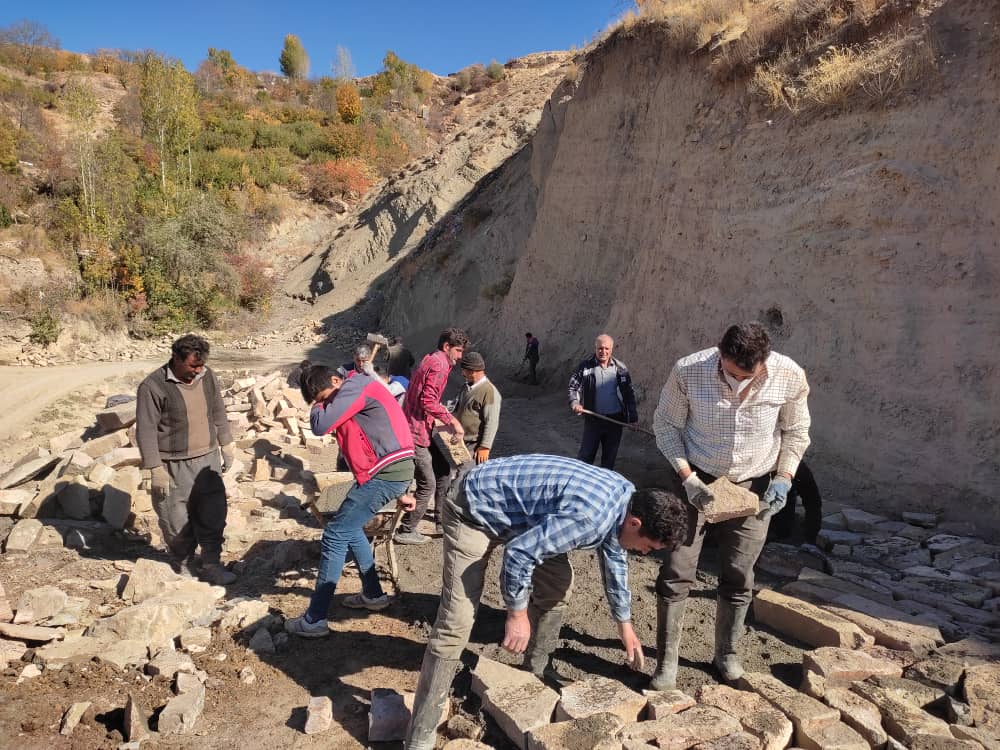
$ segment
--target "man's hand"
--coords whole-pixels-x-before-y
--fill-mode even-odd
[[[159,501],[164,500],[169,493],[170,482],[170,478],[165,466],[161,464],[151,470],[151,489],[150,493],[153,498]]]
[[[584,408],[581,403],[576,403],[571,406],[573,412],[578,415],[584,413]]]
[[[644,656],[641,642],[635,633],[631,622],[622,622],[618,624],[620,638],[625,648],[627,663],[634,671],[641,671],[644,666]]]
[[[762,498],[762,502],[768,505],[756,515],[759,520],[767,520],[779,512],[786,505],[788,494],[791,488],[791,480],[785,476],[779,474],[772,479]]]
[[[706,485],[693,470],[683,482],[683,487],[687,496],[688,502],[698,510],[703,511],[706,504],[714,499],[714,495],[707,485]]]
[[[511,653],[521,654],[526,651],[531,635],[531,627],[526,610],[509,610],[507,615],[504,640],[501,645]]]
[[[475,449],[474,460],[475,464],[479,465],[485,462],[489,459],[490,452],[490,448],[484,447],[478,447]]]
[[[222,467],[223,473],[229,470],[234,464],[235,460],[235,454],[234,445],[231,443],[221,447]]]
[[[455,439],[457,440],[460,439],[464,436],[464,429],[458,419],[453,417],[450,427]]]
[[[413,496],[408,494],[400,497],[397,502],[400,508],[407,512],[415,510],[416,505],[416,498]]]

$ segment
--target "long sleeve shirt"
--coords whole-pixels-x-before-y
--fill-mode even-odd
[[[447,354],[439,350],[425,356],[418,367],[413,373],[403,405],[403,410],[409,422],[415,445],[426,447],[430,445],[430,437],[435,419],[447,424],[451,423],[452,415],[441,401],[452,366]]]
[[[490,380],[485,376],[473,385],[466,385],[462,392],[454,415],[462,425],[465,435],[465,442],[474,446],[491,449],[498,430],[502,396]]]
[[[464,489],[470,517],[492,537],[505,544],[500,580],[501,591],[508,609],[521,610],[528,605],[533,571],[545,559],[577,549],[596,550],[609,607],[615,620],[625,622],[631,619],[631,596],[628,584],[627,555],[618,538],[635,487],[620,474],[567,458],[536,454],[530,454],[488,461],[472,469],[465,480]]]
[[[713,347],[678,360],[663,389],[654,415],[653,426],[658,448],[678,472],[692,464],[712,475],[740,482],[776,471],[794,475],[809,443],[810,416],[807,403],[809,388],[804,371],[791,358],[771,352],[760,371],[742,393],[736,394],[723,375],[719,350]]]

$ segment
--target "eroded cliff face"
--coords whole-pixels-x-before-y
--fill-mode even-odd
[[[649,421],[670,367],[679,356],[714,344],[730,322],[755,318],[770,326],[776,349],[803,364],[812,385],[813,445],[808,456],[827,497],[876,508],[942,508],[948,516],[1000,524],[997,484],[1000,479],[1000,326],[998,225],[1000,221],[1000,47],[1000,11],[994,3],[953,0],[931,17],[939,69],[914,90],[881,105],[857,104],[842,111],[795,115],[765,110],[750,100],[743,84],[716,81],[698,58],[671,53],[662,27],[643,25],[613,36],[592,53],[578,85],[565,84],[553,95],[531,144],[504,166],[401,266],[386,295],[384,329],[415,333],[423,344],[444,324],[464,324],[496,367],[519,362],[526,330],[539,335],[548,386],[562,388],[572,364],[588,351],[597,332],[610,332],[644,395],[640,416]]]

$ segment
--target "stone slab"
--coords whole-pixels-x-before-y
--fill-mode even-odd
[[[620,750],[621,743],[616,736],[625,723],[617,713],[595,713],[579,719],[554,723],[532,730],[526,736],[526,750]]]
[[[966,667],[962,663],[950,659],[933,656],[917,662],[904,670],[903,675],[908,678],[940,689],[946,693],[953,695],[958,695],[958,688]]]
[[[647,698],[646,719],[657,719],[681,712],[696,705],[695,698],[679,690],[659,691],[652,691],[646,690],[643,695]]]
[[[653,743],[661,749],[682,750],[693,747],[699,743],[715,740],[729,735],[742,733],[742,728],[738,720],[723,711],[714,707],[699,705],[678,713],[656,720],[627,724],[621,731],[622,742],[640,742]]]
[[[415,695],[411,692],[400,693],[393,689],[377,688],[371,691],[371,706],[369,714],[368,742],[397,742],[404,741],[412,712]],[[439,727],[448,721],[450,710],[450,701],[446,701],[440,718],[437,725]]]
[[[796,741],[800,742],[800,732],[806,730],[813,731],[824,726],[832,725],[840,720],[839,711],[786,685],[776,678],[762,673],[746,673],[739,679],[740,687],[757,693],[789,718],[795,727]]]
[[[723,476],[710,483],[709,488],[713,496],[712,500],[705,504],[703,511],[707,523],[717,523],[736,518],[741,518],[756,514],[759,510],[760,499],[754,493],[732,482]]]
[[[149,732],[147,718],[138,701],[134,695],[130,693],[126,703],[124,713],[123,730],[124,738],[128,741],[137,741],[148,736]]]
[[[60,734],[64,736],[69,736],[79,723],[86,711],[91,705],[90,701],[74,702],[66,711],[63,715],[60,725]]]
[[[764,750],[782,750],[788,746],[792,739],[794,728],[792,722],[779,710],[761,696],[752,692],[739,690],[723,685],[705,685],[698,689],[697,698],[701,704],[715,707],[724,711],[738,720],[746,733],[756,736]]]
[[[860,509],[844,507],[841,511],[846,523],[847,529],[851,532],[864,534],[874,531],[878,524],[890,520],[883,516],[876,515]]]
[[[21,465],[16,465],[0,478],[0,489],[8,489],[24,483],[41,475],[62,460],[59,455],[47,455],[28,461]]]
[[[977,742],[986,750],[1000,750],[1000,739],[991,732],[977,728],[952,725],[949,727],[953,736],[958,739],[963,739]]]
[[[64,628],[48,627],[8,623],[0,623],[0,636],[11,639],[45,643],[62,638],[65,634]]]
[[[982,664],[968,667],[965,672],[963,687],[963,694],[969,706],[976,727],[987,730],[1000,738],[1000,664]]]
[[[937,734],[943,736],[951,736],[947,723],[895,696],[889,691],[865,681],[854,683],[851,690],[877,706],[883,718],[883,727],[890,736],[907,747],[911,745],[914,737],[920,734]]]
[[[874,642],[860,627],[811,603],[784,593],[790,587],[786,586],[781,592],[761,589],[754,598],[753,605],[755,621],[814,646],[831,646],[859,648]]]
[[[19,598],[16,607],[17,612],[12,622],[19,624],[32,624],[41,623],[55,616],[67,606],[68,600],[67,594],[55,586],[43,586],[24,591]]]
[[[116,449],[125,447],[128,443],[128,436],[126,431],[118,431],[87,441],[82,445],[81,450],[94,459],[98,459]]]
[[[865,738],[844,722],[837,722],[827,726],[804,728],[797,736],[798,745],[804,750],[871,750]]]
[[[526,733],[550,723],[559,698],[557,693],[536,680],[536,682],[519,685],[492,687],[486,691],[483,700],[483,708],[496,722],[505,735],[518,747],[524,747]]]
[[[193,731],[196,723],[204,708],[206,691],[204,685],[200,686],[182,693],[170,699],[159,716],[158,730],[161,735],[188,734]]]
[[[762,747],[760,741],[755,737],[746,733],[736,733],[723,736],[717,739],[699,743],[695,745],[691,746],[691,750],[758,750]]]
[[[24,554],[30,551],[41,533],[43,526],[41,522],[34,518],[24,518],[17,522],[8,535],[4,545],[5,554]]]
[[[902,676],[902,668],[898,663],[873,657],[862,651],[831,647],[824,647],[803,653],[803,670],[814,672],[824,677],[829,686],[845,686],[855,681],[863,680],[874,675],[898,677]]]
[[[843,577],[833,576],[820,571],[809,568],[803,568],[797,577],[799,581],[826,588],[846,594],[852,594],[865,597],[877,602],[891,606],[894,601],[892,589],[874,580],[865,580],[859,583],[852,574],[847,574]]]
[[[307,717],[304,728],[305,734],[309,735],[324,732],[332,726],[333,719],[332,708],[332,700],[327,696],[312,696],[307,706]],[[369,732],[369,741],[385,741],[379,738],[373,738]],[[373,698],[373,713],[375,711]]]
[[[104,432],[109,433],[128,428],[136,421],[137,402],[135,400],[111,407],[97,413],[96,418],[97,424]]]
[[[610,713],[620,717],[623,723],[636,722],[647,705],[647,700],[644,696],[629,689],[619,681],[600,676],[592,676],[562,688],[560,699],[555,712],[555,721],[561,722],[584,718],[594,714]]]
[[[476,665],[471,674],[471,686],[473,693],[482,700],[489,689],[496,688],[529,684],[543,684],[532,674],[522,669],[480,656]]]
[[[842,720],[857,732],[873,747],[881,747],[887,742],[887,735],[882,726],[882,719],[880,711],[876,705],[847,688],[830,687],[826,690],[823,699],[826,704],[839,711]]]

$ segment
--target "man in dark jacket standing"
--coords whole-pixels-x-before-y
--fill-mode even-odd
[[[232,583],[237,577],[220,564],[227,513],[227,499],[222,474],[234,461],[233,440],[215,374],[205,365],[210,345],[204,338],[190,334],[174,341],[170,361],[149,375],[138,387],[136,431],[143,469],[150,470],[152,500],[164,541],[179,567],[193,570],[195,548],[201,546],[200,578],[218,586]]]
[[[612,337],[602,333],[595,339],[595,355],[581,362],[572,375],[569,385],[569,404],[574,413],[579,414],[590,411],[620,422],[634,423],[638,421],[636,402],[630,375],[625,364],[612,356],[614,344]],[[614,469],[622,434],[622,427],[606,420],[584,414],[584,429],[578,459],[587,463],[594,463],[599,447],[601,451],[601,467],[609,469]]]

